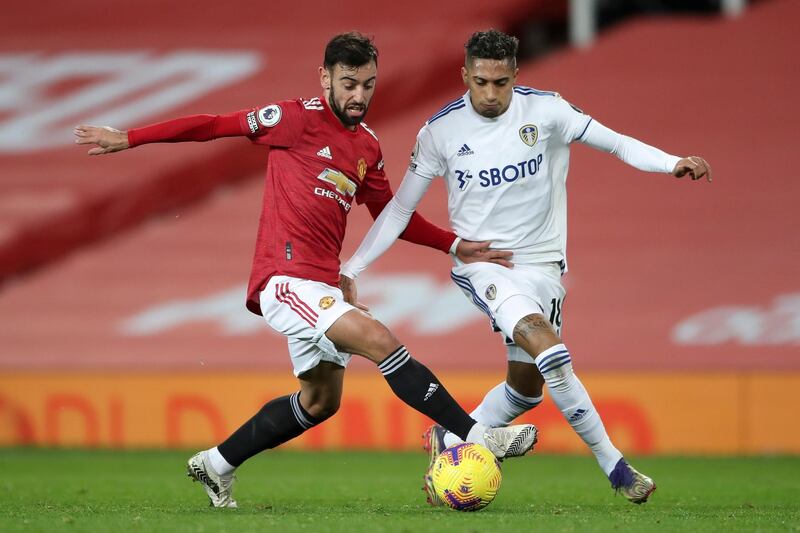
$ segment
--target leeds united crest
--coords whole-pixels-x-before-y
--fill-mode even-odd
[[[485,295],[488,300],[494,300],[496,297],[497,292],[496,287],[494,284],[490,284],[487,288],[485,292]]]
[[[520,128],[519,133],[521,139],[527,146],[533,147],[537,141],[538,137],[538,129],[535,125],[527,124]]]

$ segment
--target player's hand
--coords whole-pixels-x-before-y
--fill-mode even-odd
[[[509,268],[513,268],[513,264],[510,259],[514,253],[510,251],[496,250],[490,250],[491,241],[483,241],[479,242],[462,239],[458,244],[455,255],[462,263],[487,262],[494,263]]]
[[[75,143],[80,145],[85,144],[93,144],[97,146],[88,151],[88,155],[97,155],[117,152],[129,148],[127,131],[122,131],[109,127],[99,127],[87,125],[80,125],[75,127],[74,134],[76,138]]]
[[[708,182],[712,182],[712,171],[710,165],[703,158],[696,156],[690,156],[690,157],[679,160],[672,173],[676,177],[680,178],[688,174],[690,175],[692,180],[697,180],[705,176]]]
[[[339,286],[346,302],[363,311],[368,312],[370,309],[357,301],[357,290],[355,281],[351,278],[340,273]]]

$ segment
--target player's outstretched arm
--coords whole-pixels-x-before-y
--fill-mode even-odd
[[[451,231],[443,229],[429,221],[415,211],[411,216],[405,230],[401,233],[399,238],[415,244],[422,245],[455,255],[462,263],[485,262],[492,262],[509,268],[513,266],[509,260],[513,254],[511,251],[492,250],[490,241],[481,242],[465,240],[458,237]],[[388,204],[388,201],[366,203],[373,218],[377,219]]]
[[[689,174],[692,180],[697,180],[705,176],[710,183],[712,176],[710,165],[703,158],[696,156],[681,158],[668,154],[656,148],[631,137],[617,133],[596,121],[592,120],[588,125],[580,142],[599,150],[613,154],[626,163],[640,170],[652,172],[659,172],[670,173],[674,176],[679,178]]]
[[[221,115],[192,115],[173,119],[124,131],[117,130],[113,128],[84,125],[77,126],[74,131],[77,144],[95,144],[89,152],[89,156],[115,152],[149,143],[203,142],[224,137],[243,136],[252,134],[246,115],[255,111],[242,111]]]
[[[383,254],[397,239],[406,228],[417,206],[430,184],[430,180],[418,176],[412,172],[408,171],[396,193],[379,215],[352,257],[341,266],[340,273],[349,278],[354,279],[375,260]]]
[[[98,155],[116,152],[129,148],[128,135],[126,131],[119,130],[106,126],[101,127],[88,125],[77,125],[74,131],[75,138],[75,143],[81,145],[95,145],[88,151],[88,155]]]
[[[697,180],[705,176],[708,182],[712,182],[712,171],[710,166],[707,161],[700,157],[696,156],[691,156],[679,160],[671,173],[676,177],[681,178],[687,174],[689,174],[692,180]]]

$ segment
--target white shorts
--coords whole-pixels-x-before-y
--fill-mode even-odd
[[[286,276],[273,276],[260,295],[260,304],[264,318],[270,327],[287,337],[289,351],[296,377],[316,367],[322,361],[328,361],[346,368],[352,354],[338,351],[335,345],[325,334],[328,328],[341,316],[355,307],[345,302],[342,292],[337,288],[324,283]]]
[[[562,320],[561,313],[562,305],[566,292],[561,283],[561,269],[558,263],[544,263],[532,265],[516,265],[511,269],[491,263],[482,262],[459,265],[452,269],[451,277],[478,309],[485,313],[490,318],[493,329],[502,333],[507,347],[507,360],[529,363],[533,363],[533,358],[513,342],[513,331],[518,322],[526,316],[536,313],[541,314],[550,321],[556,331],[560,335]]]

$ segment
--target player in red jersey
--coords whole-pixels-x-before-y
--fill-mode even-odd
[[[284,101],[225,115],[194,115],[123,132],[109,127],[77,126],[75,143],[97,145],[89,150],[90,155],[110,153],[154,142],[205,141],[221,137],[248,136],[253,143],[270,147],[265,192],[246,307],[265,318],[269,326],[288,337],[289,350],[300,391],[268,402],[260,411],[222,443],[189,459],[188,474],[202,483],[214,507],[237,507],[231,493],[235,469],[251,456],[284,443],[333,415],[340,405],[344,371],[352,353],[359,354],[376,363],[396,396],[468,442],[484,444],[498,457],[524,455],[536,442],[537,430],[530,424],[493,429],[476,423],[452,398],[429,369],[414,359],[389,330],[359,307],[346,302],[339,287],[339,256],[348,215],[354,203],[364,203],[376,219],[393,195],[384,173],[381,150],[375,134],[363,124],[374,90],[377,76],[377,51],[370,39],[354,32],[335,36],[326,47],[323,66],[319,70],[324,97]],[[402,237],[406,240],[456,254],[463,262],[488,261],[508,265],[508,253],[488,250],[490,243],[473,243],[459,239],[415,214]]]

